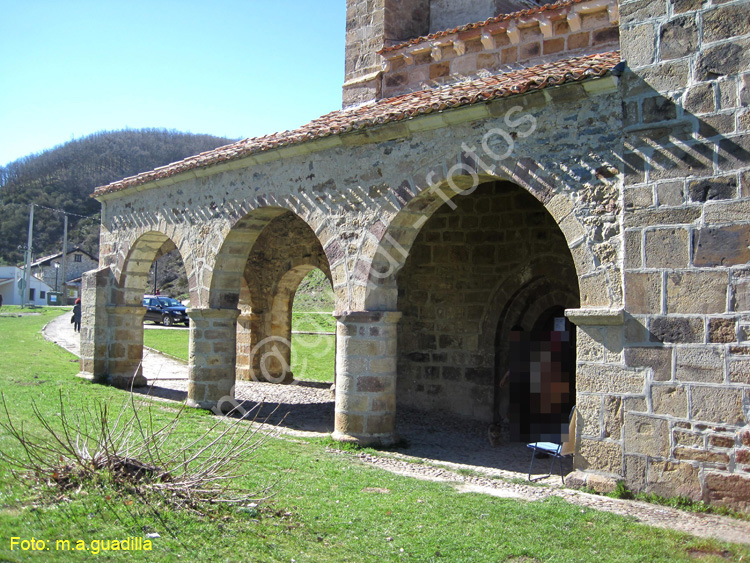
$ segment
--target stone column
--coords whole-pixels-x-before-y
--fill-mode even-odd
[[[333,313],[337,320],[335,429],[332,437],[339,441],[352,441],[361,444],[377,444],[386,445],[394,443],[397,439],[395,428],[396,398],[396,374],[397,321],[402,316],[400,312],[363,311],[355,312]]]
[[[240,312],[236,309],[188,309],[190,321],[188,403],[191,407],[216,410],[231,410],[234,396],[235,375],[237,318]]]
[[[143,341],[143,318],[145,314],[145,308],[141,306],[106,306],[108,319],[109,337],[107,349],[107,379],[110,384],[119,388],[128,389],[132,387],[144,386],[148,383],[142,373]]]
[[[107,383],[107,362],[109,333],[108,329],[107,298],[113,279],[111,271],[107,269],[87,272],[82,276],[82,318],[80,338],[80,371],[79,376],[100,383]]]
[[[251,362],[253,357],[252,352],[257,342],[257,337],[259,330],[261,315],[249,312],[241,312],[238,317],[237,321],[236,344],[236,379],[244,381],[258,380],[255,376],[255,371]]]

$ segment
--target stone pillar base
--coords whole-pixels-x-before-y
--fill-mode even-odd
[[[194,408],[211,410],[217,414],[230,411],[235,407],[234,390],[236,371],[236,321],[240,311],[236,309],[189,309],[190,322],[189,376],[187,405]]]
[[[617,476],[576,470],[565,477],[565,485],[570,488],[579,489],[586,487],[602,494],[613,492],[617,487],[617,483],[623,479]]]
[[[332,436],[335,440],[363,445],[391,445],[399,440],[395,430],[396,399],[396,326],[401,314],[397,312],[372,312],[366,311],[334,314],[337,319],[335,430]]]

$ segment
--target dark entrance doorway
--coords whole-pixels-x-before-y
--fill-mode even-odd
[[[575,327],[565,318],[563,307],[557,306],[547,310],[540,315],[530,331],[511,330],[509,338],[509,363],[508,388],[509,398],[508,421],[511,441],[558,441],[567,430],[569,414],[575,402]]]

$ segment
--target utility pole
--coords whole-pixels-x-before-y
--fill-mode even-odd
[[[30,204],[30,210],[27,245],[26,267],[24,285],[22,292],[22,308],[27,302],[30,291],[31,263],[32,255],[33,222],[34,204]]]
[[[61,273],[62,277],[62,292],[63,296],[62,300],[62,304],[65,305],[67,304],[66,272],[67,250],[67,242],[68,220],[68,215],[64,213],[64,227],[62,257],[61,263],[62,271]]]
[[[158,259],[154,259],[154,285],[153,294],[155,295],[157,291],[157,284],[158,264]]]

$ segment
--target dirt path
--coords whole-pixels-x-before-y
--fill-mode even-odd
[[[397,426],[408,441],[408,446],[397,452],[381,456],[362,454],[355,456],[362,462],[395,473],[419,479],[450,482],[461,492],[476,492],[528,501],[536,501],[555,496],[577,505],[633,517],[644,524],[677,530],[701,537],[714,538],[722,541],[750,544],[750,523],[721,516],[690,513],[647,503],[614,499],[562,488],[559,476],[555,475],[542,480],[540,486],[521,484],[527,476],[530,453],[522,443],[498,448],[490,448],[486,435],[486,425],[468,421],[447,420],[443,417],[400,409]],[[306,436],[320,435],[333,431],[334,400],[328,384],[304,382],[288,385],[239,381],[235,393],[245,407],[251,408],[262,402],[263,414],[272,423],[280,423],[280,431]],[[143,372],[152,385],[151,393],[156,397],[180,401],[185,399],[187,387],[187,365],[151,350],[144,355]],[[43,331],[44,337],[79,356],[80,342],[69,321],[69,315],[63,314],[46,325]],[[572,469],[569,464],[563,468],[565,474]]]

